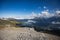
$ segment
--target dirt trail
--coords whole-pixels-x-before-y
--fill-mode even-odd
[[[6,28],[1,30],[0,31],[0,40],[60,40],[60,37],[57,36],[44,33],[34,31],[34,29],[32,28],[19,28],[15,29],[11,28]]]

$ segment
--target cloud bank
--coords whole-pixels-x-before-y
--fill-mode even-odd
[[[50,13],[49,10],[43,10],[45,11],[41,11],[40,13],[31,12],[30,14],[18,16],[17,17],[15,16],[10,16],[9,18],[21,19],[34,19],[35,17],[38,18],[49,18],[53,16],[60,16],[60,11],[58,10],[53,13]]]
[[[33,12],[29,15],[24,16],[27,17],[24,19],[32,19],[36,17],[39,18],[37,17],[44,18],[49,18],[55,16],[60,16],[60,11],[58,10],[54,12],[56,13],[49,13],[49,10],[45,10],[40,13],[37,13],[37,14]]]

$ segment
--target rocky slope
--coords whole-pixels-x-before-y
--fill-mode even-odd
[[[60,37],[58,36],[53,35],[44,33],[38,32],[37,32],[32,28],[18,28],[10,27],[6,27],[8,28],[1,29],[0,32],[0,40],[60,40]]]

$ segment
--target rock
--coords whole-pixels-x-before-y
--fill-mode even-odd
[[[39,32],[37,32],[32,28],[28,29],[30,28],[20,28],[16,30],[9,29],[8,31],[8,29],[4,29],[0,30],[0,40],[60,40],[60,37],[53,35],[48,34]]]

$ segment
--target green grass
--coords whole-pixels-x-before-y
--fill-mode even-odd
[[[16,21],[4,20],[0,19],[0,29],[3,28],[8,27],[5,25],[11,25],[11,27],[15,27],[17,28],[19,27],[15,25],[18,24],[19,24],[21,23]]]

